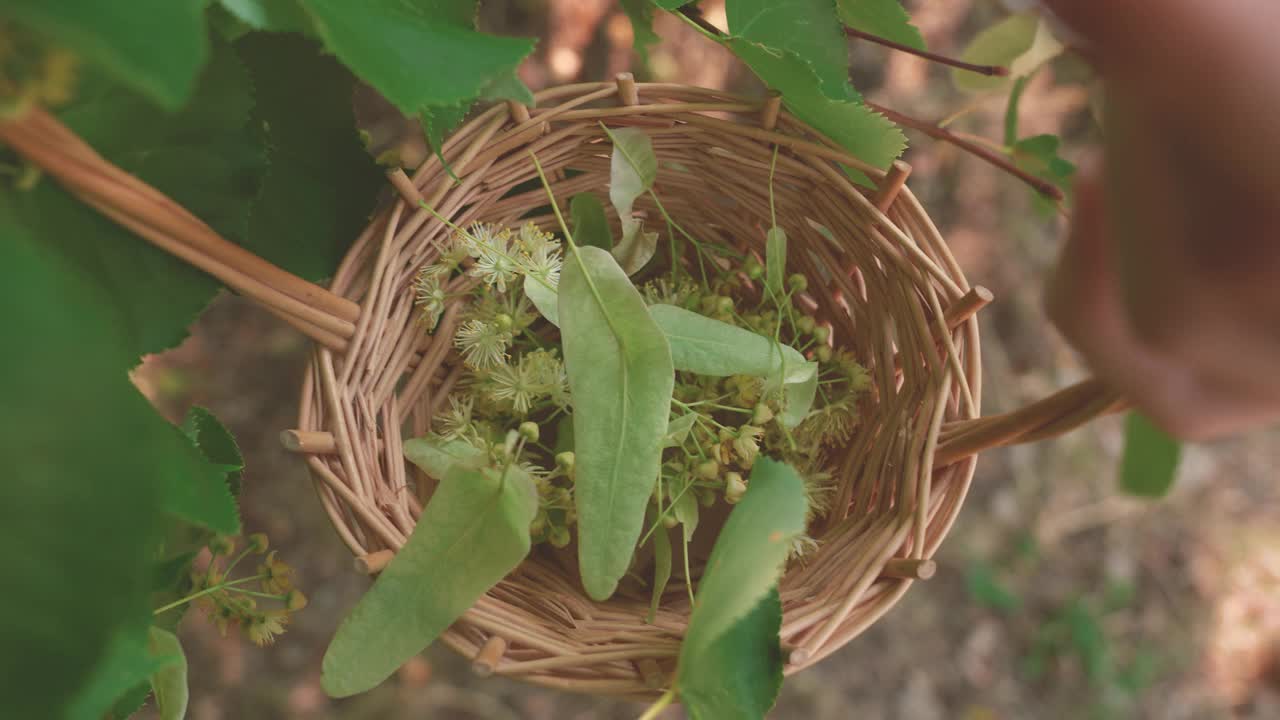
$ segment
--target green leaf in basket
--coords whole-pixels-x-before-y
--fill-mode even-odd
[[[459,440],[444,440],[434,437],[410,439],[403,444],[405,457],[430,476],[438,479],[446,477],[450,469],[456,465],[472,469],[480,469],[487,461],[486,452],[466,442]]]
[[[811,364],[797,350],[750,331],[671,305],[655,304],[648,311],[668,340],[675,369],[711,376],[749,375],[766,378],[781,376],[786,384],[803,382],[815,375]]]
[[[697,592],[694,608],[680,653],[677,674],[677,690],[695,718],[763,717],[777,692],[781,663],[778,635],[780,608],[776,603],[776,586],[796,537],[804,532],[807,503],[803,482],[791,466],[762,457],[754,464],[746,494],[730,514],[713,548]],[[753,654],[750,660],[742,653],[747,650]]]
[[[484,594],[520,563],[530,551],[530,527],[538,504],[531,477],[517,467],[506,468],[504,480],[497,469],[478,470],[457,465],[451,467],[424,511],[409,539],[338,629],[322,661],[322,687],[333,697],[345,697],[369,690],[390,676],[400,665],[431,643]]]
[[[650,606],[647,622],[652,623],[656,617],[656,613],[671,576],[673,560],[672,547],[668,530],[664,527],[658,527],[653,535],[654,555],[654,570],[655,574]]]
[[[191,102],[179,113],[169,116],[131,91],[93,75],[85,76],[79,99],[62,113],[61,119],[107,159],[149,183],[232,240],[244,238],[249,208],[257,193],[267,160],[249,125],[252,100],[248,75],[228,45],[214,42],[213,58],[203,72]],[[119,328],[129,336],[128,352],[120,367],[132,365],[139,355],[167,349],[181,340],[191,319],[211,300],[218,286],[215,280],[130,233],[64,191],[53,179],[45,179],[29,192],[11,194],[26,223],[45,246],[68,259],[81,276],[80,282],[100,288],[108,302],[124,311],[125,320]]]
[[[1125,443],[1120,470],[1121,487],[1128,494],[1150,498],[1161,498],[1168,493],[1174,482],[1181,455],[1181,447],[1178,441],[1153,424],[1149,419],[1138,413],[1130,413],[1125,420]]]
[[[110,73],[115,80],[144,94],[152,101],[170,110],[177,110],[190,97],[196,78],[208,55],[203,14],[206,0],[131,0],[127,2],[105,2],[101,0],[7,0],[0,9],[0,16],[37,31]]]
[[[897,126],[865,105],[852,87],[846,86],[845,98],[832,98],[825,93],[816,74],[803,59],[791,52],[779,51],[743,38],[729,38],[724,43],[754,71],[767,86],[781,93],[785,104],[795,115],[836,142],[851,154],[870,165],[886,169],[906,148],[906,137]],[[871,182],[863,173],[850,169],[850,176],[864,184]]]
[[[177,637],[169,631],[154,627],[150,629],[149,646],[153,656],[175,658],[170,662],[166,663],[151,674],[150,683],[155,699],[157,710],[161,720],[181,720],[185,717],[189,698],[188,681],[188,664],[182,647]]]
[[[778,51],[791,53],[808,65],[816,79],[823,95],[838,100],[846,99],[849,68],[848,43],[832,0],[733,0],[725,5],[729,35]]]
[[[476,3],[458,0],[431,3],[407,3],[396,0],[369,0],[357,4],[342,0],[301,0],[303,7],[309,10],[325,46],[363,80],[369,83],[406,115],[416,115],[422,108],[471,102],[493,81],[509,73],[533,50],[533,40],[501,37],[482,33],[459,23],[463,11]]]
[[[651,190],[656,179],[658,164],[650,138],[643,131],[633,128],[610,129],[604,126],[605,132],[613,143],[610,169],[610,200],[618,215],[623,236],[611,251],[628,276],[632,275],[643,267],[652,257],[656,250],[657,234],[643,231],[643,222],[633,217],[634,201]]]
[[[603,205],[595,195],[590,193],[580,193],[571,199],[570,205],[573,239],[578,245],[597,247],[607,251],[612,250],[613,241]]]
[[[629,564],[658,473],[664,439],[666,435],[675,373],[669,344],[626,274],[609,253],[593,246],[573,249],[565,262],[559,287],[559,312],[565,363],[572,398],[577,476],[575,491],[579,530],[579,558],[584,586],[590,596],[601,601],[611,596]]]
[[[783,681],[783,658],[779,640],[782,617],[781,601],[776,586],[770,588],[754,609],[735,623],[704,651],[695,656],[690,656],[686,665],[683,653],[678,685],[682,701],[692,720],[720,720],[725,717],[740,720],[762,719],[774,705]]]
[[[349,72],[331,57],[324,54],[315,42],[290,34],[253,33],[236,42],[236,52],[249,69],[257,101],[252,114],[253,124],[261,135],[259,140],[268,150],[269,168],[250,212],[245,248],[307,280],[318,281],[332,275],[343,255],[369,219],[378,192],[386,185],[385,176],[359,142],[351,101],[355,81]]]
[[[818,382],[818,364],[814,362],[807,362],[796,372],[807,378],[796,382],[785,383],[783,387],[783,406],[778,418],[783,427],[790,429],[799,426],[809,414],[816,397]]]
[[[899,0],[837,0],[838,13],[842,22],[849,27],[917,49],[925,50],[925,41],[918,28],[911,23],[910,15],[902,6]]]
[[[787,252],[787,236],[785,230],[776,226],[769,229],[766,236],[766,286],[773,297],[780,300],[783,296],[784,290],[783,286],[785,275]]]

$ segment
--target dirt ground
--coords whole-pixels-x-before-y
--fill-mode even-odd
[[[1115,490],[1120,438],[1118,421],[1111,417],[1054,442],[983,454],[968,502],[941,553],[939,575],[912,588],[900,605],[858,639],[821,664],[788,680],[772,718],[792,719],[1233,718],[1280,718],[1280,449],[1280,431],[1187,448],[1176,491],[1165,501],[1150,503],[1122,498]],[[279,447],[277,432],[295,425],[300,373],[309,350],[305,340],[241,298],[225,295],[215,302],[180,348],[145,362],[137,381],[167,414],[177,418],[193,403],[208,407],[236,433],[247,461],[242,502],[246,531],[264,531],[298,573],[311,604],[274,646],[260,650],[236,635],[225,640],[196,612],[180,628],[191,665],[192,720],[470,718],[514,719],[633,718],[641,707],[544,690],[501,679],[476,679],[462,660],[436,647],[371,694],[341,702],[328,701],[318,685],[320,660],[334,628],[368,585],[327,523],[302,462]],[[1063,220],[1034,209],[1027,189],[972,158],[913,134],[911,185],[944,232],[971,281],[991,288],[998,300],[982,315],[986,412],[1008,410],[1082,377],[1084,370],[1044,319],[1040,296],[1055,256]],[[493,29],[545,38],[525,77],[532,86],[607,76],[630,64],[628,26],[608,0],[567,0],[488,7],[485,20]],[[966,102],[951,90],[946,73],[912,58],[857,44],[855,82],[875,99],[921,117],[939,119]],[[1096,137],[1088,116],[1088,89],[1072,82],[1079,70],[1062,64],[1036,78],[1023,103],[1023,133],[1063,132],[1071,141],[1066,155],[1078,159]],[[727,55],[670,21],[657,28],[666,41],[651,58],[649,77],[709,85],[751,87]],[[934,49],[953,54],[994,16],[991,4],[918,2],[918,21]],[[967,132],[998,138],[1003,105],[998,100],[979,107],[956,126]]]

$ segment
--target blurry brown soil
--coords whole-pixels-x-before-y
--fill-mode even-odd
[[[896,609],[838,654],[788,681],[773,717],[804,719],[1187,718],[1280,718],[1280,432],[1261,433],[1228,442],[1188,448],[1176,492],[1162,503],[1124,499],[1115,492],[1120,427],[1113,417],[1054,442],[983,454],[967,505],[941,554],[939,575],[913,589]],[[461,660],[442,648],[431,648],[390,682],[365,696],[340,702],[328,700],[318,686],[320,659],[335,626],[367,587],[321,511],[302,461],[279,448],[277,433],[295,425],[299,378],[308,350],[303,339],[242,299],[225,295],[194,325],[190,339],[176,350],[145,363],[138,382],[171,418],[193,403],[207,406],[235,432],[247,459],[242,506],[247,531],[264,531],[298,573],[311,604],[275,645],[262,651],[236,636],[224,639],[194,612],[180,629],[192,669],[192,720],[279,718],[487,718],[636,718],[639,706],[543,690],[499,678],[476,679]],[[913,135],[911,182],[974,282],[992,288],[998,300],[982,316],[986,412],[1006,411],[1083,376],[1084,371],[1044,318],[1040,295],[1057,250],[1063,220],[1033,209],[1028,189],[953,149]],[[488,3],[485,21],[494,30],[547,37],[522,74],[532,86],[606,77],[631,64],[629,25],[609,0]],[[874,99],[923,118],[942,118],[967,101],[952,90],[946,73],[912,58],[857,44],[855,82]],[[1094,140],[1079,69],[1060,63],[1033,81],[1022,104],[1022,133],[1061,132],[1068,140],[1067,157],[1077,159]],[[645,78],[744,88],[755,87],[726,54],[666,16]],[[966,1],[917,3],[917,19],[933,49],[954,54],[994,16],[995,7]],[[963,131],[998,138],[1004,106],[994,99],[957,123]],[[712,22],[725,26],[715,3],[703,3]]]

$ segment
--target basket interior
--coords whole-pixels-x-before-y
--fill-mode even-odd
[[[773,188],[777,223],[789,233],[788,268],[809,277],[805,301],[816,317],[831,324],[836,344],[852,350],[872,374],[874,407],[829,466],[838,483],[832,510],[809,529],[819,546],[801,562],[793,562],[782,582],[784,647],[791,649],[787,672],[795,672],[841,647],[894,605],[912,582],[883,575],[889,559],[932,557],[954,520],[972,478],[973,458],[934,468],[933,452],[942,422],[977,418],[980,380],[976,322],[948,328],[943,310],[969,287],[930,220],[908,189],[897,193],[885,214],[876,209],[877,190],[855,184],[845,170],[861,164],[784,112],[771,130],[760,127],[764,102],[691,87],[640,84],[640,104],[620,106],[616,84],[570,85],[543,92],[528,120],[520,108],[495,105],[456,133],[443,150],[457,183],[435,157],[416,172],[412,183],[433,208],[459,225],[480,221],[514,224],[530,219],[550,231],[558,229],[528,153],[535,151],[562,206],[579,191],[607,195],[611,145],[600,124],[641,126],[651,137],[660,163],[655,189],[672,216],[700,241],[763,254],[765,230],[770,226],[769,170],[778,146]],[[401,546],[435,483],[403,461],[401,442],[427,432],[462,370],[448,336],[456,308],[447,311],[433,343],[418,321],[411,288],[418,268],[435,257],[451,231],[402,197],[383,209],[352,248],[331,289],[361,304],[362,315],[345,354],[320,349],[305,373],[300,428],[333,433],[339,452],[308,457],[321,500],[342,538],[357,556]],[[645,623],[649,596],[626,585],[606,603],[594,603],[580,589],[571,545],[567,552],[538,551],[470,610],[443,638],[455,649],[471,656],[495,633],[509,643],[496,672],[567,690],[647,696],[673,668],[690,607],[685,586],[673,578],[654,623]],[[645,197],[636,206],[667,243],[665,223]],[[883,181],[883,174],[867,168],[873,181]]]

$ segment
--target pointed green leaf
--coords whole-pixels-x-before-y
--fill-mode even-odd
[[[452,467],[458,466],[471,469],[479,469],[487,462],[486,452],[466,442],[459,440],[443,440],[433,437],[409,439],[404,444],[404,456],[430,476],[438,479],[445,478]]]
[[[550,286],[531,275],[525,275],[523,282],[523,287],[526,297],[531,301],[542,316],[557,327],[560,325],[557,289]]]
[[[368,0],[359,4],[342,0],[300,0],[313,16],[318,34],[332,53],[406,115],[415,115],[425,107],[471,102],[492,81],[510,72],[533,50],[533,40],[488,35],[458,24],[457,17],[448,15],[455,3],[417,7],[395,0]]]
[[[806,379],[784,384],[783,389],[783,408],[778,417],[780,423],[788,429],[797,427],[808,415],[813,405],[816,395],[818,384],[818,364],[813,362],[806,362],[797,373],[806,376]]]
[[[787,235],[783,229],[775,226],[768,231],[766,237],[766,286],[774,298],[782,299],[784,291],[783,287],[786,269],[787,247]]]
[[[798,117],[832,139],[856,157],[873,166],[887,168],[906,148],[906,137],[897,126],[865,105],[855,91],[848,87],[845,99],[829,98],[820,87],[819,79],[802,59],[792,53],[775,50],[741,38],[730,38],[724,43],[754,71],[767,86],[781,93],[787,107]],[[870,182],[863,173],[849,170],[850,176],[865,184]]]
[[[600,601],[609,597],[626,570],[640,534],[646,508],[657,477],[670,408],[674,377],[670,348],[663,333],[650,316],[642,297],[610,254],[596,247],[577,248],[565,262],[559,289],[559,308],[564,356],[572,398],[577,475],[575,492],[579,529],[579,557],[584,586],[590,596]]]
[[[183,649],[177,637],[169,631],[154,627],[150,631],[149,645],[152,655],[163,657],[173,657],[174,661],[168,662],[151,674],[150,682],[155,699],[157,710],[161,720],[181,720],[185,717],[189,695],[187,676],[188,666]]]
[[[691,486],[677,493],[673,493],[672,502],[672,514],[681,527],[684,541],[689,543],[697,529],[700,513],[700,507],[695,492]]]
[[[166,109],[175,110],[183,105],[191,93],[196,77],[208,56],[203,15],[205,0],[130,0],[126,3],[98,0],[6,0],[0,11],[0,17],[9,18],[38,31],[111,73],[116,81],[129,85]]]
[[[1121,486],[1126,493],[1140,497],[1157,498],[1165,496],[1173,486],[1181,455],[1181,447],[1178,441],[1157,427],[1144,416],[1138,413],[1129,413],[1125,423],[1125,445],[1120,468]]]
[[[382,682],[409,658],[421,651],[524,559],[530,548],[530,528],[537,506],[536,492],[528,475],[515,466],[507,469],[504,483],[496,470],[482,471],[455,465],[450,469],[423,512],[411,536],[339,628],[323,659],[321,684],[330,696],[344,697],[367,691]]]
[[[846,26],[917,49],[925,50],[925,41],[918,28],[912,24],[910,16],[899,0],[838,0],[837,5],[840,18]]]
[[[824,96],[840,100],[846,98],[849,69],[848,43],[832,0],[733,0],[725,5],[729,34],[774,50],[793,53],[812,69]]]
[[[667,433],[664,442],[664,447],[678,447],[685,442],[696,422],[699,416],[697,413],[689,412],[671,421],[668,425]]]
[[[236,502],[227,481],[228,473],[237,471],[235,467],[210,462],[196,445],[180,429],[169,426],[171,442],[185,457],[181,468],[167,468],[169,479],[163,501],[164,510],[182,519],[221,534],[234,535],[240,532],[240,521]]]
[[[659,304],[649,307],[650,314],[669,340],[674,368],[702,375],[721,377],[740,374],[767,378],[782,375],[786,383],[802,383],[816,374],[808,361],[793,348],[747,330],[672,305]]]
[[[571,199],[570,205],[573,239],[580,246],[591,246],[611,251],[614,245],[602,202],[593,193],[579,193]]]
[[[612,253],[628,276],[633,275],[643,269],[656,253],[658,236],[657,232],[649,232],[643,231],[643,223],[635,219],[628,218],[621,221],[623,236],[618,245],[612,249]]]
[[[647,134],[637,128],[622,128],[614,129],[604,128],[613,145],[613,151],[611,156],[609,193],[611,202],[621,219],[631,218],[635,200],[653,187],[656,178],[658,165],[651,141]]]
[[[258,99],[252,117],[262,134],[261,141],[269,150],[269,168],[251,212],[245,248],[307,280],[318,281],[330,277],[348,248],[367,223],[379,192],[386,184],[385,175],[364,150],[358,138],[351,98],[356,83],[351,74],[331,57],[323,54],[315,42],[293,35],[254,33],[236,43],[236,52],[249,68]]]
[[[140,685],[146,686],[150,675],[178,660],[172,653],[151,651],[148,646],[148,632],[144,613],[140,615],[115,634],[87,682],[82,685],[76,693],[66,716],[74,720],[98,720],[127,696],[136,697],[135,689]]]
[[[1066,197],[1070,199],[1076,166],[1058,155],[1061,141],[1057,136],[1045,134],[1022,139],[1014,143],[1010,149],[1015,163],[1021,169],[1052,184],[1062,190]]]
[[[196,446],[207,461],[214,465],[222,467],[227,474],[225,480],[233,496],[238,498],[240,493],[242,471],[244,467],[243,457],[233,436],[209,410],[198,406],[194,406],[189,409],[181,427],[183,432]]]
[[[780,607],[766,603],[761,616],[755,613],[770,595],[776,595],[776,587],[795,538],[804,532],[807,504],[803,481],[791,466],[761,457],[753,467],[747,492],[730,514],[713,548],[698,590],[678,662],[677,689],[698,718],[761,717],[771,704],[778,685],[774,667],[779,660],[768,660],[776,650]],[[757,654],[746,668],[735,661],[731,649],[754,648]],[[737,707],[748,714],[722,714],[727,707]],[[732,644],[730,648],[720,645],[721,641]],[[734,677],[745,671],[749,676]]]
[[[669,534],[665,527],[658,527],[653,534],[655,574],[651,598],[650,609],[647,622],[652,623],[655,617],[663,595],[671,577],[673,560],[672,547]]]
[[[682,654],[678,685],[681,699],[692,720],[719,720],[726,717],[741,720],[760,720],[773,707],[783,682],[783,660],[779,637],[782,615],[780,597],[776,585],[766,593],[757,606],[725,632],[702,653],[687,658]]]

